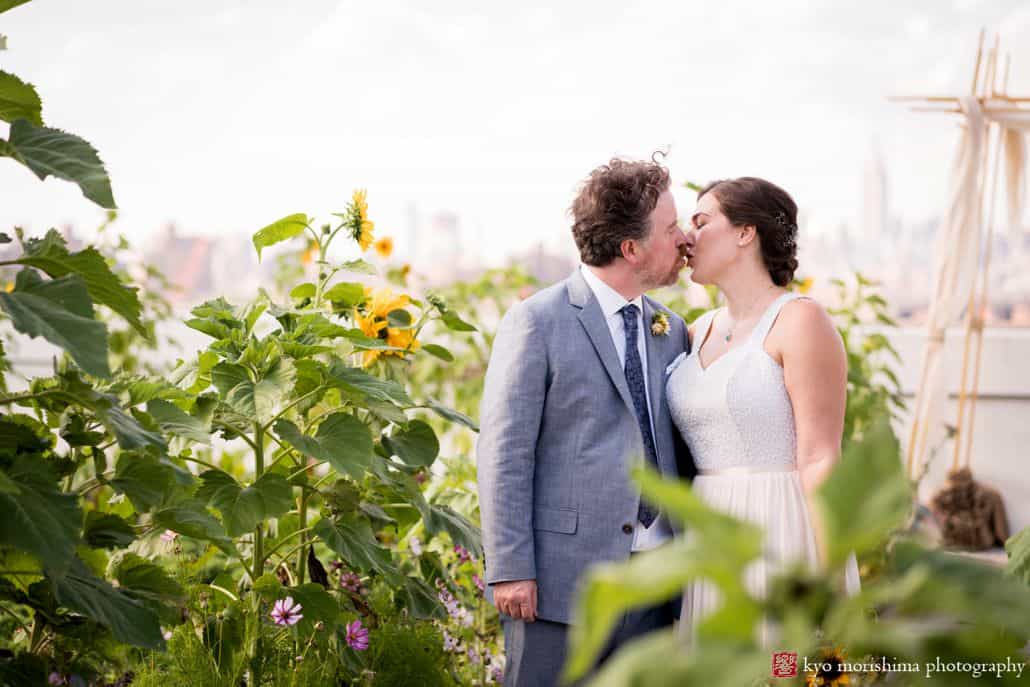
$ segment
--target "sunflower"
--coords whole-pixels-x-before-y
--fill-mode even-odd
[[[816,670],[808,672],[806,676],[806,687],[837,687],[851,684],[850,676],[845,670],[845,665],[847,653],[843,648],[824,648],[820,659],[816,664]]]
[[[405,294],[395,295],[389,287],[375,288],[366,286],[366,302],[360,307],[355,315],[355,320],[364,335],[370,338],[382,340],[389,346],[414,351],[420,347],[413,330],[390,327],[388,321],[389,313],[398,310],[404,310],[410,303],[410,298]],[[376,350],[369,350],[363,352],[363,364],[366,368],[382,357],[387,356],[403,357],[406,351]]]
[[[405,294],[394,295],[392,290],[388,287],[374,288],[365,286],[366,300],[366,311],[384,319],[394,310],[405,309],[410,303],[410,298]]]
[[[313,240],[309,240],[308,244],[301,256],[301,263],[307,265],[314,261],[319,256],[319,243]]]
[[[348,214],[348,225],[351,231],[352,238],[357,242],[364,253],[374,241],[374,223],[368,219],[367,192],[363,189],[358,189],[353,192],[351,204]]]
[[[389,237],[383,237],[373,244],[375,250],[380,257],[385,259],[390,257],[393,249],[393,239]]]

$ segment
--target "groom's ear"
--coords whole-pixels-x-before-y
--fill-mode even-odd
[[[620,244],[620,252],[622,257],[631,263],[635,262],[641,258],[641,245],[636,239],[625,239]]]

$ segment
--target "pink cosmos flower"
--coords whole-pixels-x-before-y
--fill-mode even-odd
[[[292,597],[288,597],[276,601],[271,612],[271,616],[275,624],[283,626],[290,626],[294,625],[304,617],[301,613],[302,605],[293,601]]]
[[[369,647],[369,633],[367,628],[362,627],[360,620],[356,620],[346,626],[346,643],[353,649],[357,651],[366,651]]]

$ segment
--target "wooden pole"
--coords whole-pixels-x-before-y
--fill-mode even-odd
[[[992,188],[988,212],[986,245],[979,300],[977,309],[978,315],[976,334],[976,351],[973,372],[972,393],[970,399],[970,409],[969,430],[966,436],[965,457],[965,465],[970,467],[972,458],[973,426],[975,420],[978,397],[983,345],[984,314],[988,306],[989,276],[992,256],[995,221],[994,214],[996,210],[1000,161],[1004,153],[1004,128],[996,124],[996,131]],[[1007,55],[1004,74],[1002,78],[1002,91],[1007,90],[1011,55]],[[992,77],[992,91],[996,82]]]
[[[965,410],[968,398],[967,389],[971,347],[975,328],[980,315],[976,310],[977,304],[977,294],[976,281],[974,276],[966,307],[961,372],[957,405],[957,415],[953,447],[952,470],[957,469],[960,464],[963,441],[966,431],[965,422]],[[979,221],[976,234],[977,259],[974,264],[979,266],[981,258],[980,252],[985,250],[982,246],[984,202],[989,181],[988,174],[992,126],[989,120],[985,120],[983,154],[980,166],[981,171],[977,192],[977,217]],[[997,46],[988,53],[982,88],[985,94],[993,89],[994,67],[996,63]]]

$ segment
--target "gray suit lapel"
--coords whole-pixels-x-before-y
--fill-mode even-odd
[[[578,269],[566,281],[571,305],[580,309],[578,317],[588,335],[610,378],[630,412],[636,417],[634,407],[624,372],[620,365],[610,331],[599,304]]]
[[[664,377],[664,366],[660,354],[661,337],[653,335],[651,331],[651,321],[655,310],[645,296],[643,300],[643,333],[648,365],[648,394],[650,398],[652,412],[657,416],[660,412],[663,397]]]

